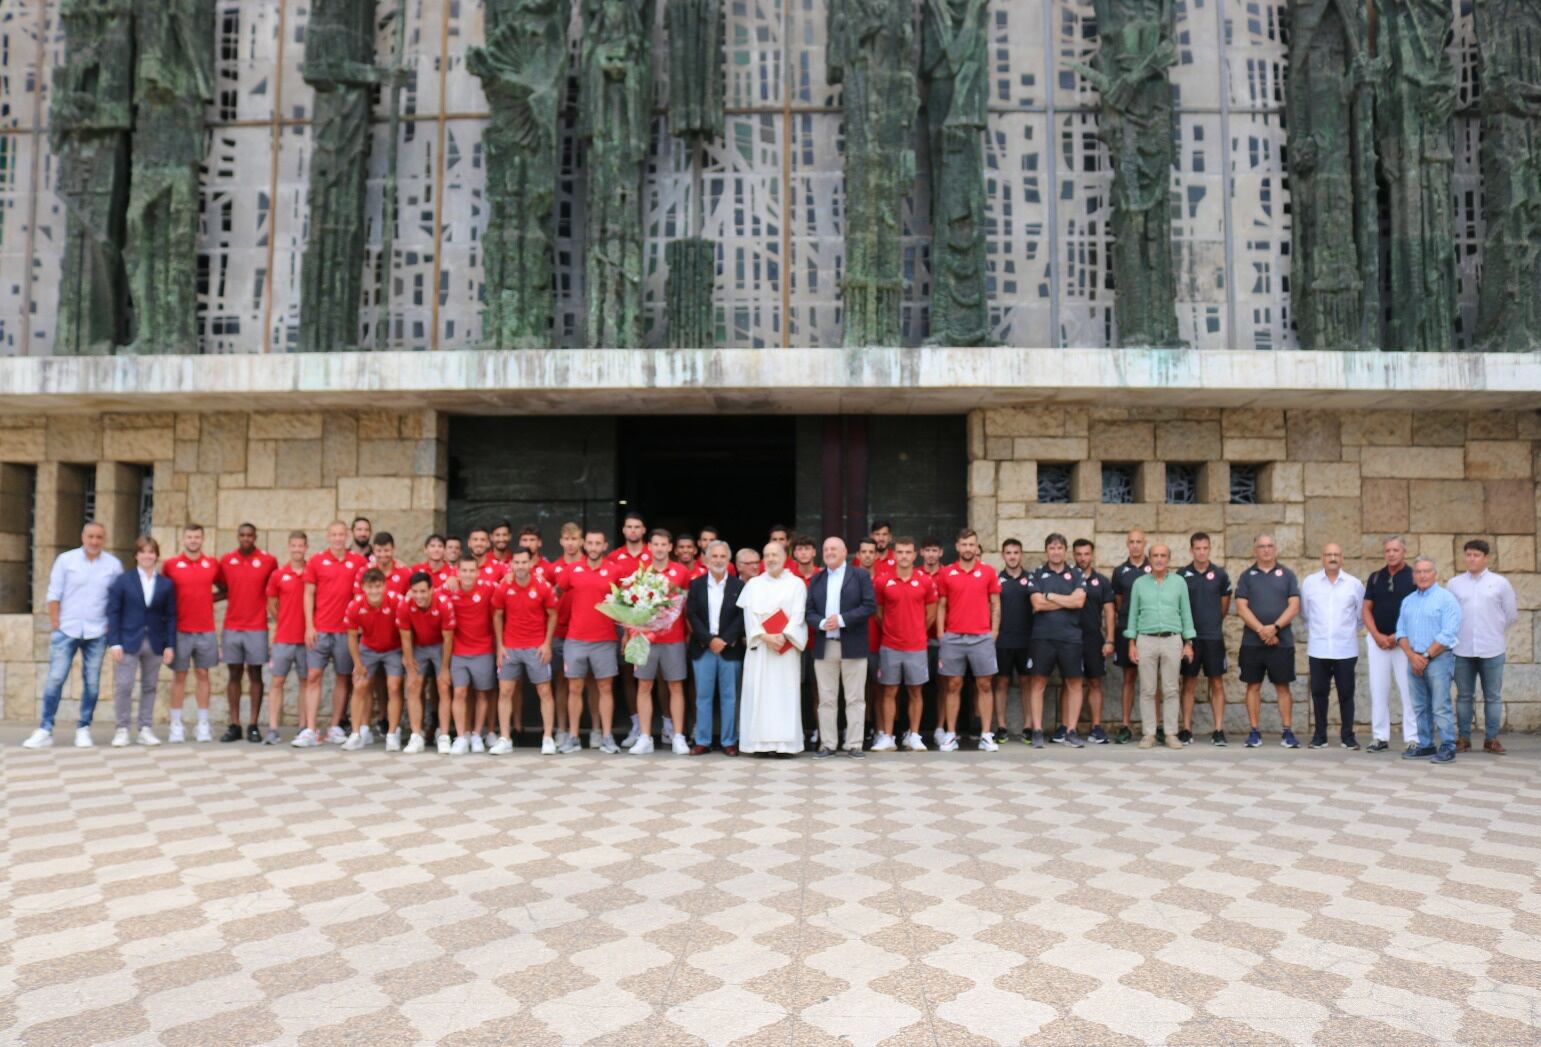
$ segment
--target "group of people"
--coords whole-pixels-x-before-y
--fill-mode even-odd
[[[987,752],[1006,742],[1006,702],[1013,677],[1022,683],[1025,741],[1034,748],[1132,742],[1138,721],[1142,748],[1191,744],[1199,678],[1207,679],[1212,745],[1225,746],[1226,615],[1240,617],[1239,678],[1244,685],[1249,747],[1261,746],[1262,685],[1274,686],[1284,747],[1294,748],[1295,626],[1307,627],[1312,748],[1327,746],[1329,697],[1337,689],[1341,746],[1355,750],[1355,673],[1363,631],[1371,699],[1371,752],[1390,749],[1390,689],[1401,696],[1404,757],[1446,762],[1470,747],[1477,685],[1483,691],[1485,751],[1500,754],[1505,629],[1517,618],[1514,588],[1487,566],[1491,550],[1481,539],[1465,543],[1465,571],[1441,587],[1432,558],[1411,561],[1400,537],[1384,540],[1385,566],[1363,583],[1344,571],[1341,547],[1326,545],[1320,570],[1298,582],[1267,533],[1254,540],[1254,560],[1234,579],[1213,559],[1210,536],[1193,534],[1188,565],[1175,568],[1169,548],[1131,530],[1125,559],[1107,576],[1096,570],[1094,543],[1050,533],[1040,566],[1028,568],[1020,540],[1002,542],[1000,567],[984,564],[977,533],[961,529],[947,564],[939,540],[897,536],[881,521],[851,551],[839,536],[817,542],[775,526],[762,546],[733,549],[711,528],[676,536],[628,513],[615,549],[602,530],[562,524],[558,556],[545,558],[539,528],[475,527],[462,540],[430,535],[418,564],[397,561],[394,539],[363,518],[327,527],[327,548],[312,556],[304,531],[290,533],[283,562],[258,547],[256,527],[243,523],[230,553],[210,556],[198,524],[183,528],[180,552],[162,563],[155,539],[139,537],[130,572],[105,550],[106,529],[88,522],[79,547],[58,556],[46,595],[52,630],[40,725],[23,746],[49,747],[65,679],[78,655],[84,674],[75,745],[88,748],[103,658],[114,660],[116,746],[161,744],[151,722],[161,666],[171,667],[169,742],[183,742],[187,677],[193,675],[196,741],[212,741],[210,668],[227,665],[229,722],[219,741],[278,744],[283,691],[291,673],[300,681],[296,748],[334,743],[351,752],[381,739],[388,751],[508,754],[523,731],[525,685],[539,697],[542,754],[579,751],[586,711],[594,750],[654,753],[654,709],[660,707],[663,745],[682,755],[710,752],[862,757],[865,751],[957,751],[966,732]],[[645,662],[632,666],[622,659],[624,633],[599,606],[645,566],[663,575],[684,604],[674,622],[652,634]],[[1109,663],[1120,671],[1121,718],[1111,735],[1102,722]],[[618,678],[631,729],[618,744],[615,711]],[[329,723],[320,720],[325,669],[335,671]],[[1046,687],[1059,675],[1058,719],[1045,720]],[[226,604],[222,631],[216,632],[215,604]]]

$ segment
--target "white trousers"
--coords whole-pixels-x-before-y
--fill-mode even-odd
[[[839,640],[826,640],[824,657],[815,661],[814,665],[818,696],[819,745],[837,751],[840,747],[837,728],[840,690],[844,685],[846,716],[845,749],[860,751],[863,743],[865,720],[865,688],[868,666],[866,657],[847,659],[841,657],[841,646]]]
[[[1381,649],[1372,638],[1366,637],[1368,677],[1371,702],[1371,722],[1373,739],[1390,742],[1389,698],[1393,680],[1402,701],[1402,729],[1404,744],[1419,745],[1417,716],[1411,697],[1408,659],[1399,646],[1388,651]]]

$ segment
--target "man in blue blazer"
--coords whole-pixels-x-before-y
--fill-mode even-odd
[[[822,556],[825,568],[810,581],[806,609],[817,686],[820,748],[814,758],[828,758],[840,747],[848,757],[861,758],[865,721],[865,696],[868,661],[868,621],[876,609],[872,579],[865,570],[849,564],[846,544],[838,537],[828,537],[823,544]],[[843,682],[845,693],[846,725],[843,748],[838,744],[839,694]]]
[[[135,541],[135,568],[118,576],[108,590],[106,642],[115,665],[114,705],[117,725],[112,745],[119,748],[130,744],[130,719],[135,670],[140,674],[141,693],[138,722],[138,743],[149,746],[161,744],[151,728],[160,666],[171,664],[175,651],[176,597],[173,583],[156,569],[160,554],[158,543],[147,535]]]

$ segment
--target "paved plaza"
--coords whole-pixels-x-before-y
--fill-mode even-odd
[[[0,898],[0,1042],[14,1044],[630,1044],[1356,1044],[1541,1044],[1541,742],[1514,736],[1504,758],[1470,755],[1445,768],[1349,751],[1095,749],[872,756],[863,761],[603,756],[410,756],[218,744],[24,752],[1,730],[5,828]]]

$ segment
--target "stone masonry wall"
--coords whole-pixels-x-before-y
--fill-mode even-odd
[[[1509,633],[1504,693],[1510,729],[1541,728],[1541,575],[1537,559],[1537,519],[1541,512],[1541,412],[1333,411],[1225,409],[1112,409],[1026,405],[973,411],[969,418],[969,516],[991,558],[1009,536],[1023,541],[1028,565],[1041,563],[1044,537],[1053,531],[1096,541],[1098,566],[1104,573],[1126,558],[1125,536],[1132,527],[1171,547],[1175,567],[1188,563],[1189,534],[1200,529],[1213,535],[1214,557],[1236,575],[1251,559],[1252,538],[1263,530],[1275,534],[1283,561],[1302,577],[1320,568],[1319,551],[1329,540],[1343,545],[1347,570],[1362,581],[1383,564],[1380,548],[1385,535],[1401,534],[1411,555],[1430,554],[1439,564],[1442,581],[1460,569],[1461,544],[1472,537],[1486,538],[1494,548],[1493,567],[1515,585],[1521,616]],[[1104,461],[1136,465],[1136,504],[1105,504],[1101,500],[1101,466]],[[1200,464],[1200,505],[1165,505],[1167,463]],[[1075,463],[1071,503],[1039,503],[1037,465]],[[1233,613],[1226,624],[1231,663],[1227,728],[1245,728],[1241,687],[1233,672],[1242,623]],[[1258,504],[1229,504],[1230,462],[1259,465]],[[1296,637],[1301,679],[1295,684],[1297,733],[1307,726],[1306,644]],[[1117,678],[1109,676],[1105,721],[1118,722]],[[1356,718],[1368,721],[1369,705],[1362,663]],[[1269,688],[1265,686],[1265,726],[1279,724]],[[1208,730],[1209,714],[1201,697],[1194,730]],[[1394,721],[1401,703],[1393,696]]]
[[[0,614],[0,687],[6,720],[36,722],[47,663],[48,623],[45,600],[49,570],[56,554],[79,544],[82,477],[95,474],[96,516],[108,530],[108,548],[130,568],[132,546],[138,530],[139,480],[144,466],[154,471],[152,532],[166,557],[177,553],[183,525],[193,521],[205,527],[205,550],[217,556],[234,548],[236,527],[247,521],[258,527],[260,546],[284,561],[289,531],[306,530],[313,553],[325,548],[325,529],[332,520],[368,516],[377,530],[393,533],[400,557],[415,562],[426,534],[443,528],[447,498],[445,420],[434,411],[387,411],[158,413],[0,417],[0,507],[22,498],[15,485],[32,480],[23,466],[35,467],[33,613]],[[68,682],[57,723],[70,727],[78,714],[79,668]],[[212,670],[212,720],[225,722],[225,669]],[[111,660],[107,660],[95,722],[111,724]],[[156,724],[164,724],[168,671],[164,671]],[[0,561],[17,558],[6,534],[0,533]],[[289,684],[284,722],[293,723],[294,683]],[[20,525],[0,520],[0,532],[17,530]]]

